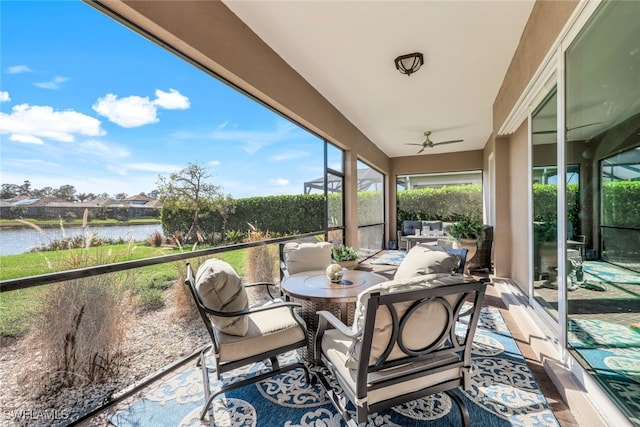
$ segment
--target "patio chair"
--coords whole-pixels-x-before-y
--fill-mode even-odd
[[[281,280],[291,274],[307,271],[316,270],[325,270],[332,262],[332,253],[333,245],[328,242],[307,242],[303,243],[293,242],[289,242],[280,245],[281,275]]]
[[[307,345],[305,324],[294,311],[301,304],[274,299],[262,305],[249,307],[245,287],[258,285],[273,286],[269,283],[242,284],[240,279],[232,267],[224,261],[213,258],[206,261],[199,267],[195,279],[191,265],[187,262],[187,276],[185,282],[194,300],[212,343],[201,351],[198,362],[202,372],[205,403],[200,415],[201,421],[209,410],[213,421],[213,411],[210,407],[215,397],[221,394],[265,379],[277,374],[297,369],[303,369],[307,383],[311,383],[312,378],[306,366],[300,361],[280,366],[277,356]],[[213,393],[210,387],[209,373],[215,372],[218,380],[226,372],[267,359],[271,362],[268,371],[251,377],[228,383],[226,381]],[[208,352],[215,362],[215,369],[206,364]]]
[[[397,231],[398,247],[401,250],[406,250],[408,247],[408,242],[405,236],[411,235],[415,235],[415,230],[422,230],[422,222],[415,220],[403,220],[401,229]]]
[[[458,387],[469,388],[471,376],[471,354],[472,344],[487,284],[482,281],[465,282],[459,275],[444,277],[433,275],[382,283],[360,294],[357,302],[356,319],[352,327],[348,327],[329,312],[319,311],[320,320],[315,342],[316,354],[340,387],[333,388],[327,375],[318,370],[318,377],[333,404],[349,426],[365,422],[369,414],[429,395],[444,392],[458,405],[463,424],[470,426],[469,412],[463,401],[453,390]],[[349,405],[355,407],[355,418],[349,409]],[[463,311],[469,314],[463,318]],[[473,305],[471,311],[466,307]]]

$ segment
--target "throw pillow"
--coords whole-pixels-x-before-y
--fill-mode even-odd
[[[305,243],[289,242],[283,247],[283,256],[286,267],[289,274],[293,274],[305,271],[318,270],[325,270],[331,262],[332,251],[333,245],[328,242]]]
[[[460,259],[456,256],[443,251],[430,249],[427,245],[416,245],[409,251],[399,266],[394,276],[394,279],[403,279],[421,275],[436,273],[445,273],[452,274],[458,267]]]
[[[249,307],[248,297],[240,278],[231,265],[219,259],[213,258],[205,261],[198,269],[196,276],[196,289],[205,307],[219,312],[231,312],[243,310]],[[219,330],[230,335],[245,336],[248,330],[249,325],[247,316],[225,317],[210,315],[212,321]]]
[[[383,294],[389,294],[456,284],[464,283],[465,279],[463,275],[456,274],[438,273],[384,282],[367,289],[358,295],[352,328],[356,333],[364,329],[367,299],[372,292],[379,292]],[[411,348],[421,348],[427,343],[436,340],[444,322],[448,321],[448,315],[440,304],[425,304],[414,313],[403,330],[405,342]],[[375,327],[369,360],[369,364],[373,364],[386,350],[392,333],[392,318],[387,308],[382,306],[376,314],[375,321]],[[361,336],[357,336],[352,342],[347,354],[346,366],[351,369],[357,369],[361,347]],[[397,314],[400,316],[411,307],[413,301],[394,304]],[[405,356],[405,352],[395,345],[387,360],[397,359]],[[425,330],[423,325],[431,325]],[[450,304],[455,305],[455,301],[449,301]]]

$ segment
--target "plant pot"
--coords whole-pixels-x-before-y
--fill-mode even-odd
[[[348,261],[338,261],[338,265],[339,264],[344,268],[351,270],[354,270],[358,265],[358,261],[356,260],[352,260]]]
[[[467,249],[467,253],[465,267],[465,274],[469,274],[469,261],[473,258],[476,253],[478,249],[477,244],[477,240],[473,239],[458,239],[454,241],[453,246],[454,249]]]

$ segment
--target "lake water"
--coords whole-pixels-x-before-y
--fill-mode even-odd
[[[41,245],[45,245],[52,241],[84,234],[84,230],[80,227],[65,227],[64,232],[59,227],[44,229],[45,235],[32,228],[8,229],[0,229],[0,256],[13,255],[27,252],[32,248]],[[100,237],[115,239],[121,238],[127,241],[132,238],[135,240],[146,240],[148,236],[157,231],[162,233],[162,229],[161,224],[150,224],[146,225],[140,225],[96,227],[89,226],[87,232],[96,234]]]

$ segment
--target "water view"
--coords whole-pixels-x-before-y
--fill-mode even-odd
[[[0,256],[14,255],[28,252],[34,248],[42,245],[46,245],[53,241],[81,235],[85,232],[81,227],[66,227],[63,231],[59,227],[44,229],[44,234],[32,228],[6,229],[0,229]],[[145,225],[107,226],[99,227],[89,227],[86,231],[93,234],[104,238],[115,239],[121,238],[127,241],[132,238],[135,240],[146,240],[148,236],[152,234],[156,231],[162,233],[162,228],[161,224],[147,224]]]

